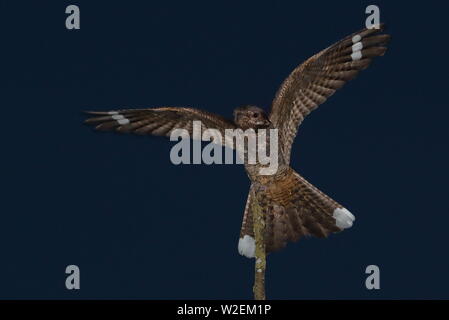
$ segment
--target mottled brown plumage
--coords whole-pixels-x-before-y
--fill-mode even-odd
[[[143,135],[169,136],[172,131],[176,129],[186,129],[192,137],[193,135],[193,121],[201,121],[203,133],[207,129],[218,129],[224,138],[224,129],[235,129],[236,125],[232,121],[215,114],[192,108],[170,107],[163,107],[159,108],[137,109],[129,109],[101,112],[86,112],[95,116],[86,120],[85,123],[94,125],[97,130],[107,131],[112,130],[123,133],[133,133]]]
[[[249,129],[274,128],[279,130],[279,166],[276,173],[268,176],[257,174],[261,164],[245,164],[245,168],[252,183],[245,209],[240,235],[239,250],[241,254],[252,257],[253,223],[251,208],[252,199],[251,192],[252,188],[257,188],[258,196],[266,218],[266,251],[271,252],[281,249],[290,241],[296,241],[305,236],[327,237],[330,233],[339,231],[352,225],[354,217],[340,205],[308,182],[290,167],[291,148],[299,126],[306,116],[324,102],[348,81],[356,77],[359,72],[368,67],[374,57],[384,55],[390,36],[382,33],[383,29],[383,24],[377,29],[365,29],[351,35],[316,54],[295,69],[283,83],[279,89],[272,104],[269,116],[260,108],[253,106],[246,106],[235,109],[233,121],[205,111],[189,108],[164,107],[160,108],[118,110],[106,112],[88,112],[95,116],[87,119],[86,123],[95,125],[96,129],[141,134],[169,136],[174,129],[185,129],[192,135],[192,121],[201,121],[203,131],[210,128],[217,129],[225,137],[225,129]]]
[[[286,161],[289,162],[291,147],[299,126],[306,116],[324,102],[347,82],[357,76],[360,71],[366,69],[374,57],[384,55],[390,36],[386,34],[378,34],[384,29],[384,25],[380,25],[378,29],[365,29],[350,35],[338,42],[316,54],[295,69],[283,83],[279,89],[272,104],[270,119],[274,126],[280,130],[280,138],[283,142],[282,151]],[[354,43],[353,39],[357,36],[361,38],[362,47],[361,52],[362,58],[354,61],[352,57]]]

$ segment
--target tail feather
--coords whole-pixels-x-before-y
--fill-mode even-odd
[[[288,242],[295,242],[305,236],[312,236],[326,238],[332,233],[351,227],[355,217],[346,209],[312,185],[292,169],[288,174],[270,183],[257,197],[262,200],[261,206],[266,219],[265,236],[266,249],[267,253],[273,252],[284,248]],[[253,187],[252,185],[247,201],[240,235],[239,252],[248,257],[255,257],[251,249],[254,245],[252,204],[253,200]]]
[[[286,246],[287,242],[292,240],[292,236],[294,232],[286,218],[285,209],[286,208],[275,205],[269,207],[270,211],[267,212],[269,216],[272,216],[272,223],[267,224],[266,226],[274,230],[269,234],[273,237],[266,237],[267,252],[279,250]]]

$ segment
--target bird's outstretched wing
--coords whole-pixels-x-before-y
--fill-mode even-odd
[[[270,115],[270,120],[274,126],[279,129],[280,151],[284,157],[285,161],[290,162],[291,147],[299,126],[306,116],[329,98],[333,93],[347,82],[357,76],[360,71],[368,67],[374,57],[381,56],[387,51],[386,46],[391,37],[386,34],[380,34],[384,29],[384,25],[380,25],[378,29],[364,29],[345,38],[313,56],[295,69],[283,83],[279,89],[273,102]]]
[[[85,121],[85,123],[95,125],[96,130],[109,130],[126,133],[133,133],[143,135],[170,136],[171,132],[176,129],[185,129],[193,139],[193,121],[201,121],[201,134],[207,129],[215,129],[219,131],[223,138],[225,137],[225,129],[233,129],[236,127],[233,122],[215,114],[200,110],[191,108],[165,107],[160,108],[134,109],[130,109],[100,112],[85,112],[93,116]],[[221,142],[224,146],[224,140]]]

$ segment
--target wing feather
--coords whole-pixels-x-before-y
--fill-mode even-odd
[[[197,109],[189,108],[162,107],[160,108],[136,109],[128,109],[100,112],[96,111],[87,113],[93,116],[84,121],[88,124],[94,125],[97,130],[114,131],[125,133],[133,133],[143,135],[170,136],[171,132],[176,129],[186,129],[192,138],[193,134],[193,121],[201,121],[202,132],[208,129],[217,129],[222,135],[223,139],[222,143],[224,144],[225,129],[232,129],[236,128],[235,124],[231,121],[218,115]]]
[[[295,69],[283,83],[279,89],[273,102],[270,115],[270,120],[274,126],[279,129],[281,139],[280,151],[286,161],[290,162],[291,147],[299,126],[307,115],[323,103],[348,81],[356,77],[360,71],[366,69],[375,57],[384,55],[387,50],[386,46],[391,38],[389,34],[380,34],[384,29],[384,25],[380,25],[378,29],[365,29],[350,35],[313,56]]]

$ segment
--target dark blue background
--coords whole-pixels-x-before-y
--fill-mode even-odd
[[[297,64],[327,46],[364,26],[366,5],[379,4],[382,18],[393,37],[388,53],[311,115],[302,125],[293,150],[292,166],[318,187],[351,210],[358,217],[353,228],[326,240],[309,238],[268,257],[267,297],[282,299],[323,298],[449,298],[448,217],[448,106],[447,99],[447,2],[363,1],[219,2],[200,3],[183,1],[154,3],[139,1],[1,1],[1,94],[2,180],[0,234],[0,298],[252,298],[253,261],[237,255],[237,241],[249,183],[242,166],[171,165],[168,154],[173,143],[164,138],[98,133],[83,124],[82,110],[154,107],[167,105],[200,107],[230,117],[235,106],[250,103],[268,108],[280,83]],[[71,3],[81,6],[81,31],[65,30],[65,7]],[[381,270],[381,290],[369,291],[364,287],[366,265],[377,264]],[[65,266],[75,264],[81,268],[81,290],[65,290]]]

